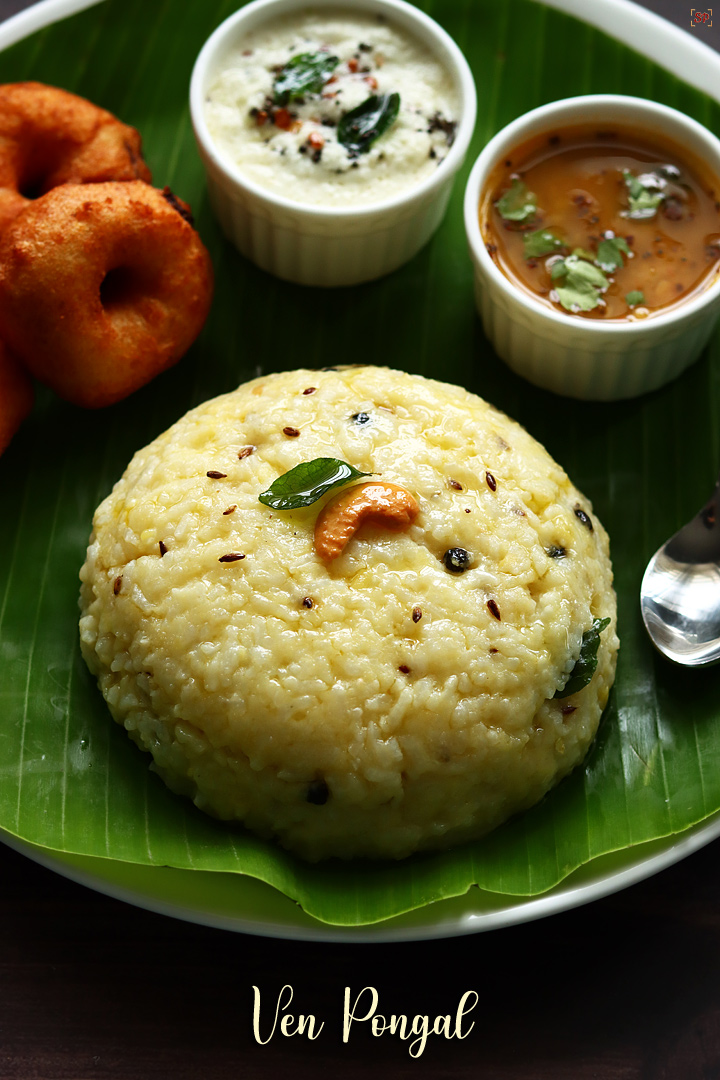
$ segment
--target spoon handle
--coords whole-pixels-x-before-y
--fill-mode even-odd
[[[666,548],[667,556],[679,563],[696,564],[720,561],[720,484],[720,475],[709,500],[694,518],[668,541]]]

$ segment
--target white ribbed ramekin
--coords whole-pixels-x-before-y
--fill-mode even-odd
[[[590,400],[615,400],[634,397],[669,382],[697,360],[710,337],[720,313],[720,273],[709,278],[706,288],[688,301],[640,321],[588,320],[549,308],[513,284],[497,266],[487,251],[479,220],[479,207],[484,188],[496,165],[533,136],[587,123],[637,130],[645,137],[672,144],[688,153],[689,165],[695,158],[703,161],[710,172],[720,178],[720,141],[704,127],[678,111],[648,100],[617,95],[590,95],[550,103],[521,116],[499,132],[485,147],[473,167],[466,187],[464,209],[466,233],[474,266],[476,299],[484,330],[496,352],[513,370],[535,384],[563,395]]]
[[[245,256],[268,272],[287,280],[305,285],[344,286],[372,280],[394,270],[413,257],[429,239],[442,220],[457,171],[462,164],[475,126],[476,92],[471,72],[460,49],[439,25],[405,0],[351,0],[344,5],[354,14],[381,14],[429,48],[452,76],[460,99],[460,116],[453,145],[434,173],[391,199],[352,208],[327,208],[301,204],[268,192],[250,180],[217,152],[205,121],[204,106],[207,92],[223,60],[251,30],[292,13],[329,7],[341,12],[343,0],[253,0],[222,23],[205,43],[194,66],[190,90],[190,108],[196,138],[206,173],[209,198],[223,231]]]

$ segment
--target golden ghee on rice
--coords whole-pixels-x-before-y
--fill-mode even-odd
[[[261,377],[196,408],[134,457],[122,478],[98,509],[81,579],[81,647],[114,718],[154,760],[154,767],[169,786],[212,815],[240,823],[311,861],[331,856],[396,858],[477,838],[535,802],[582,760],[594,736],[614,678],[617,649],[616,608],[607,536],[590,505],[543,448],[518,424],[464,389],[396,371],[368,366],[319,371],[303,370]],[[282,473],[319,458],[337,458],[372,476],[351,482],[389,482],[412,494],[420,512],[406,528],[386,528],[382,516],[362,523],[336,558],[320,558],[314,540],[315,521],[337,489],[302,510],[274,509],[257,499]],[[594,627],[598,665],[584,687],[571,691]]]

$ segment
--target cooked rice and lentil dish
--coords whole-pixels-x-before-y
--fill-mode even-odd
[[[616,608],[607,536],[589,503],[542,447],[518,424],[464,389],[389,369],[354,367],[320,371],[300,370],[258,378],[193,410],[133,458],[124,476],[98,509],[82,578],[81,648],[114,717],[154,760],[154,767],[170,787],[218,818],[235,820],[312,861],[332,856],[396,858],[477,838],[536,801],[583,759],[597,729],[614,676],[617,649]],[[319,459],[352,465],[350,480],[294,510],[258,497],[302,463],[306,481]],[[334,549],[322,547],[317,535],[336,540],[367,493],[382,488],[411,508],[402,522],[378,505],[351,521]]]

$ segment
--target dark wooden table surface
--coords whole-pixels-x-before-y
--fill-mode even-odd
[[[264,939],[205,928],[143,911],[70,882],[0,846],[0,1080],[147,1080],[265,1080],[286,1075],[302,1078],[341,1073],[350,1080],[376,1070],[378,1075],[507,1080],[720,1080],[720,847],[717,842],[674,867],[609,899],[534,923],[470,937],[419,944],[375,945],[308,944]],[[464,991],[476,990],[479,1000],[466,1025],[475,1024],[464,1039],[431,1037],[421,1057],[410,1056],[409,1043],[387,1033],[374,1038],[367,1024],[355,1025],[346,1044],[341,1040],[344,987],[354,996],[367,985],[378,989],[380,1013],[434,1016],[454,1012]],[[262,1045],[253,1034],[253,986],[259,986],[264,1015],[286,984],[294,989],[294,1008],[324,1024],[316,1039],[276,1034]],[[717,48],[720,43],[720,6],[714,27],[691,28],[691,7],[677,0],[648,0],[646,5]],[[0,20],[27,5],[20,0],[0,0]]]

